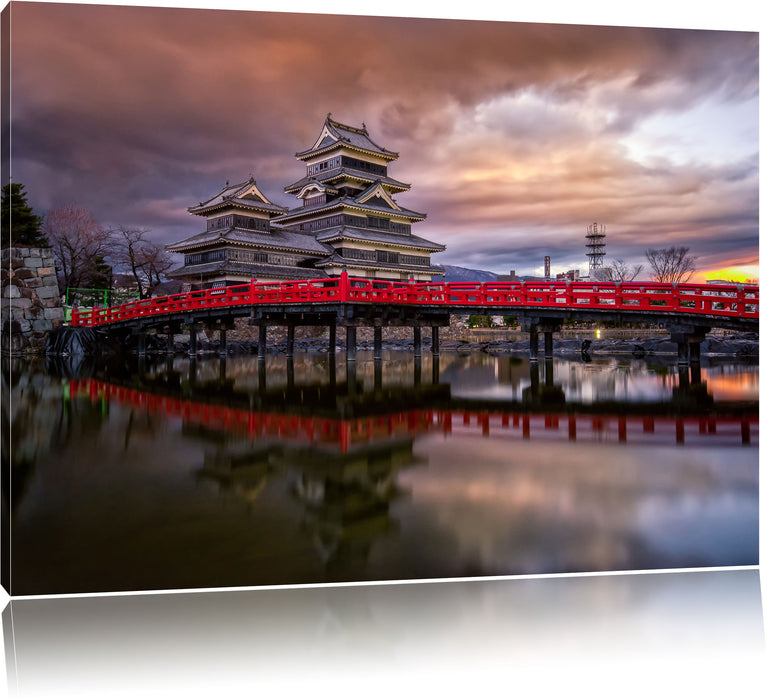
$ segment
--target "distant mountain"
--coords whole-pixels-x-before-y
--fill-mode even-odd
[[[449,265],[442,265],[445,271],[445,282],[485,282],[496,281],[498,275],[492,272]],[[434,281],[441,281],[441,276],[435,276]]]

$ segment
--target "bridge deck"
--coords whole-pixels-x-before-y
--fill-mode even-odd
[[[542,319],[580,319],[667,323],[687,322],[698,325],[756,330],[759,320],[759,287],[746,285],[673,284],[649,282],[600,283],[596,282],[540,282],[438,283],[391,282],[351,278],[344,272],[340,278],[266,283],[260,282],[151,298],[108,308],[95,308],[89,311],[73,311],[72,324],[76,326],[117,328],[153,326],[218,318],[252,317],[266,322],[317,325],[445,325],[451,314],[515,315],[526,321]]]

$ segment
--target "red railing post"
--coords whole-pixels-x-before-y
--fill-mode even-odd
[[[346,268],[343,267],[340,277],[340,301],[344,303],[347,299],[348,281],[348,276]]]

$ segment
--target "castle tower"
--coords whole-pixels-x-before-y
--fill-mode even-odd
[[[328,254],[330,250],[310,236],[276,227],[273,222],[277,216],[286,212],[287,208],[267,200],[252,175],[248,180],[234,185],[227,182],[219,192],[205,201],[188,208],[188,213],[205,218],[205,231],[167,246],[167,251],[184,254],[184,266],[169,273],[169,277],[180,279],[191,289],[227,286],[246,283],[253,279],[268,281],[281,280],[307,279],[315,276],[315,271],[305,265]]]
[[[395,194],[408,190],[410,185],[390,178],[387,166],[400,155],[375,144],[364,126],[358,128],[336,122],[328,114],[318,137],[310,148],[296,154],[296,158],[306,164],[306,176],[285,188],[285,193],[295,195],[300,205],[291,209],[272,202],[262,193],[253,177],[236,185],[227,184],[212,197],[188,209],[189,213],[206,219],[205,231],[167,246],[167,251],[184,254],[184,265],[168,274],[195,289],[243,284],[253,280],[266,281],[305,279],[339,276],[344,267],[351,276],[391,280],[431,281],[433,275],[444,274],[444,268],[431,265],[430,254],[445,250],[444,246],[415,235],[411,230],[412,224],[425,221],[426,215],[401,207],[393,198]]]
[[[444,246],[412,234],[412,224],[424,221],[427,215],[401,207],[394,199],[394,195],[409,189],[410,185],[391,178],[388,173],[389,164],[400,156],[374,142],[363,124],[360,128],[334,121],[329,113],[313,146],[296,154],[296,158],[306,164],[306,175],[284,189],[296,196],[301,205],[274,219],[278,224],[314,234],[318,242],[332,247],[332,254],[314,264],[327,275],[337,276],[345,266],[350,275],[380,279],[430,281],[434,274],[443,274],[443,268],[431,265],[430,254],[444,250]]]

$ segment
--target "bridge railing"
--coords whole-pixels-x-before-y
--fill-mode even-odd
[[[647,282],[547,282],[539,281],[478,283],[398,282],[353,278],[343,272],[339,278],[270,282],[253,281],[247,284],[189,292],[134,301],[114,307],[72,311],[72,324],[76,326],[93,326],[152,316],[247,305],[311,303],[375,303],[432,305],[462,307],[525,307],[639,311],[664,311],[755,319],[759,318],[759,287],[733,284],[708,285]]]

